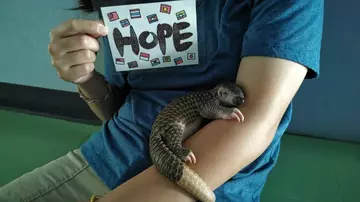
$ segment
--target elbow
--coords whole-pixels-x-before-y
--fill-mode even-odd
[[[265,88],[259,88],[258,85],[247,85],[244,83],[239,82],[239,86],[243,89],[245,98],[244,104],[240,108],[245,118],[245,121],[249,124],[254,124],[266,128],[270,131],[276,130],[280,123],[291,101],[292,96],[287,96],[285,91],[280,93],[275,90],[269,90]]]
[[[257,139],[264,143],[264,146],[267,147],[273,139],[280,124],[282,120],[288,105],[284,103],[273,101],[267,101],[263,98],[261,96],[257,97],[252,97],[248,95],[245,103],[240,109],[244,116],[244,122],[241,124],[237,124],[240,129],[241,125],[245,124],[254,131],[251,133],[254,134]]]

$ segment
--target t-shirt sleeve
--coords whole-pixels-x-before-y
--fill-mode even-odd
[[[251,20],[247,31],[244,36],[242,51],[242,57],[249,56],[264,56],[275,57],[290,60],[306,66],[309,70],[306,76],[307,79],[319,77],[320,55],[323,25],[323,8],[324,4],[323,0],[253,0],[253,5],[251,13]]]

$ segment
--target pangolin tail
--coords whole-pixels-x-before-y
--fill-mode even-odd
[[[210,189],[204,180],[196,173],[181,161],[166,145],[160,135],[152,135],[150,138],[150,155],[155,166],[161,174],[170,180],[178,185],[194,197],[202,202],[215,202],[215,196],[214,192]]]
[[[180,180],[175,183],[177,184],[184,189],[193,196],[203,202],[215,202],[216,197],[214,193],[203,180],[200,176],[188,167],[188,166],[184,165],[183,174]]]

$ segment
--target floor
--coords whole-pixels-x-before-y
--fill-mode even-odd
[[[356,144],[340,142],[289,135],[285,135],[283,139],[279,160],[277,165],[269,177],[262,195],[262,202],[360,202],[360,145]],[[87,139],[91,133],[99,129],[99,127],[59,120],[5,111],[0,111],[0,157],[1,163],[0,186],[25,173],[64,154],[68,151],[79,147],[81,143]]]

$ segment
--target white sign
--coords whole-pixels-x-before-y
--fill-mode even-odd
[[[108,39],[115,66],[117,71],[125,71],[145,69],[169,67],[198,64],[198,47],[196,15],[196,0],[183,0],[181,1],[174,1],[117,6],[102,7],[101,10],[105,24],[109,29]]]

